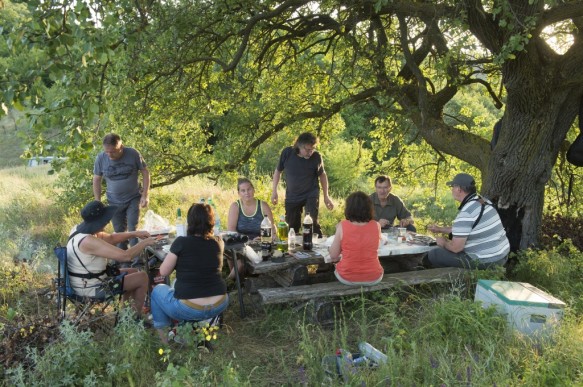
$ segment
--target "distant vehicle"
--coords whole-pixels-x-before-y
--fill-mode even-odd
[[[38,156],[36,157],[30,158],[28,161],[28,167],[34,167],[42,165],[50,164],[53,160],[59,159],[62,160],[67,159],[62,157],[48,156]]]

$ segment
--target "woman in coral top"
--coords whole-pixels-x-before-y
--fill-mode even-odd
[[[347,285],[375,285],[381,281],[384,271],[378,259],[378,249],[381,238],[381,231],[380,224],[374,220],[374,209],[372,201],[368,195],[363,192],[359,191],[351,194],[346,200],[345,213],[346,220],[341,221],[337,226],[334,240],[329,250],[332,262],[338,262],[336,266],[335,275],[340,282]]]

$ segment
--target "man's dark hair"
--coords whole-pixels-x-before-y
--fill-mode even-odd
[[[105,136],[103,140],[103,145],[117,146],[120,142],[121,144],[121,138],[118,134],[112,133],[110,133]]]
[[[315,146],[318,142],[318,138],[313,134],[309,132],[307,132],[299,135],[295,142],[294,147],[294,148],[298,149],[301,145],[311,145]]]
[[[215,222],[215,217],[213,209],[209,204],[195,203],[190,208],[188,211],[187,218],[188,225],[187,230],[187,235],[200,235],[206,238],[210,238],[213,233],[213,229]]]
[[[377,182],[378,183],[383,183],[386,181],[390,182],[389,183],[389,186],[392,186],[391,179],[388,175],[381,175],[376,178],[374,183],[376,187]]]
[[[373,203],[371,199],[368,195],[361,191],[357,191],[349,195],[346,201],[345,209],[344,214],[346,219],[353,222],[368,222],[372,220],[374,216],[374,210]]]

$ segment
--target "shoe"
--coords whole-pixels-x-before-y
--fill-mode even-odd
[[[198,343],[197,348],[200,349],[205,349],[209,352],[213,352],[214,351],[214,347],[211,343],[210,341],[203,340],[203,341]]]

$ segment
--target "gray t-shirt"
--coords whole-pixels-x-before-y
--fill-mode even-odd
[[[380,200],[376,192],[370,195],[371,200],[373,201],[374,211],[374,217],[377,222],[381,219],[387,219],[389,223],[385,228],[392,227],[396,217],[399,220],[408,218],[412,216],[411,214],[405,206],[402,200],[397,196],[389,193],[387,200],[387,204],[383,207],[380,202]]]
[[[146,163],[138,151],[129,147],[124,147],[122,157],[117,160],[112,160],[103,152],[99,153],[95,161],[93,173],[103,177],[106,182],[106,195],[107,199],[110,204],[117,203],[121,204],[126,203],[141,195],[140,192],[140,185],[138,179],[139,171],[147,167]]]
[[[279,162],[276,169],[281,172],[285,170],[286,192],[286,202],[291,203],[298,203],[308,198],[319,197],[319,177],[324,171],[324,165],[320,154],[316,151],[307,159],[299,156],[294,148],[290,146],[284,149],[281,154]]]

